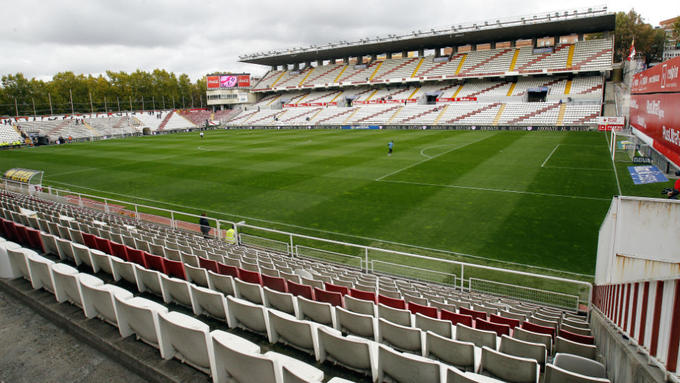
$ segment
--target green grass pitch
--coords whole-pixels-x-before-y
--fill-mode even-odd
[[[628,163],[617,161],[618,183],[608,150],[607,136],[598,132],[548,132],[371,130],[357,131],[339,130],[224,130],[208,131],[202,140],[197,133],[165,135],[54,146],[0,152],[0,169],[20,167],[45,170],[45,184],[102,196],[193,213],[206,211],[212,216],[287,231],[367,245],[390,246],[411,245],[410,251],[437,249],[491,259],[587,274],[594,272],[598,230],[614,194],[633,194],[657,197],[664,185],[634,187],[625,169]],[[387,142],[394,139],[395,153],[387,156]]]

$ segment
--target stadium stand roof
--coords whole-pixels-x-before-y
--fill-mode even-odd
[[[586,34],[615,30],[615,13],[607,11],[606,6],[584,10],[553,12],[545,14],[494,20],[466,25],[454,25],[448,28],[438,30],[433,28],[429,31],[415,31],[405,35],[392,35],[350,42],[343,41],[322,46],[313,45],[305,48],[292,48],[281,51],[271,51],[240,56],[240,62],[271,66],[362,56],[391,52],[415,51],[423,49],[431,49],[472,44],[509,41],[581,33]]]

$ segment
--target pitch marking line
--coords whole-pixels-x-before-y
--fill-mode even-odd
[[[417,185],[424,186],[440,187],[457,189],[461,189],[481,191],[485,191],[503,193],[523,194],[540,196],[553,197],[577,199],[595,200],[604,201],[610,201],[610,198],[604,198],[583,196],[567,195],[547,193],[534,192],[505,189],[486,188],[469,186],[424,183],[404,181],[390,180],[383,180],[382,182],[396,183]]]
[[[542,169],[561,144],[557,144],[555,147],[546,158],[542,164],[541,163],[541,167]]]
[[[543,168],[548,169],[561,169],[574,170],[593,171],[604,171],[609,172],[610,170],[609,169],[601,168],[591,168],[571,167],[551,166],[546,166]]]
[[[91,188],[78,185],[55,181],[50,182],[84,189],[114,195],[136,199],[166,205],[203,211],[222,215],[226,215],[250,220],[300,229],[321,233],[336,235],[348,238],[362,239],[372,241],[407,247],[423,250],[434,251],[455,255],[483,260],[530,267],[536,269],[544,270],[582,276],[591,276],[593,275],[582,274],[573,272],[530,265],[484,257],[463,253],[433,248],[414,245],[370,237],[354,235],[309,227],[258,218],[201,208],[168,202],[161,201],[127,194],[118,193]]]
[[[622,195],[622,192],[619,179],[618,174],[616,167],[615,161],[611,154],[611,151],[609,151],[610,157],[616,180],[619,196]],[[608,149],[610,144],[606,132],[605,132],[604,136],[607,143]]]
[[[443,155],[465,147],[479,142],[494,136],[496,135],[494,134],[487,136],[482,138],[453,148],[436,155],[427,158],[409,165],[400,169],[394,171],[382,176],[375,179],[375,181],[381,181],[386,178],[393,175],[416,166],[433,159]]]

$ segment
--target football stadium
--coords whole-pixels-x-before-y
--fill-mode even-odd
[[[74,106],[72,93],[65,113],[54,113],[51,95],[46,113],[21,114],[16,97],[8,115],[0,116],[0,282],[8,342],[2,353],[0,380],[207,382],[601,382],[680,382],[680,278],[678,177],[680,173],[680,56],[643,67],[632,44],[628,58],[615,62],[617,14],[602,6],[588,8],[497,19],[363,39],[252,53],[245,47],[238,61],[264,69],[262,77],[246,73],[207,73],[199,101],[151,98],[104,100]],[[110,363],[76,379],[73,360],[46,377],[15,366],[22,365],[45,371],[47,354],[89,346]],[[68,335],[48,347],[41,332],[23,335],[35,316]]]

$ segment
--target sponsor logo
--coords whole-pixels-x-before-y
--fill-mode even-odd
[[[673,66],[667,70],[667,80],[673,80],[677,78],[678,78],[679,72],[679,67],[677,66]]]
[[[662,126],[663,138],[667,141],[677,146],[680,146],[680,131],[679,131],[675,129],[665,127],[667,126]]]
[[[646,101],[646,110],[647,114],[654,115],[655,115],[661,119],[665,118],[664,117],[664,110],[660,108],[661,101],[659,100],[654,100],[650,101]]]

